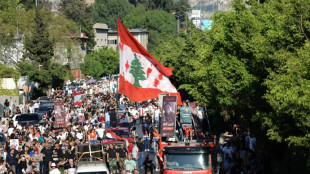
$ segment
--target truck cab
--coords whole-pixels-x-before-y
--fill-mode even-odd
[[[79,144],[78,146],[77,159],[78,157],[77,167],[74,173],[77,174],[109,174],[109,170],[107,166],[106,165],[106,156],[105,156],[103,144],[99,143],[93,143],[89,144]]]
[[[161,156],[161,173],[166,174],[211,174],[212,170],[211,155],[210,146],[199,143],[195,143],[190,145],[183,143],[171,143],[173,144],[168,144],[163,148]]]

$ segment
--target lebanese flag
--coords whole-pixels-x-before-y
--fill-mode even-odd
[[[83,91],[74,91],[74,105],[82,105],[82,103],[85,97],[85,95]]]
[[[172,74],[172,68],[168,68],[163,66],[136,40],[118,18],[119,49],[120,47],[120,66],[119,89],[119,93],[123,94],[128,97],[131,101],[138,102],[147,100],[155,98],[158,98],[158,94],[164,93],[178,96],[178,104],[182,104],[180,96],[173,84],[170,82],[169,78]]]

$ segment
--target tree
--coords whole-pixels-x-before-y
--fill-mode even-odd
[[[109,27],[110,28],[116,30],[117,28],[117,20],[118,18],[122,20],[123,18],[133,10],[133,5],[132,5],[126,0],[96,0],[94,4],[91,6],[93,7],[92,14],[92,21],[95,23],[106,23]]]
[[[155,9],[159,10],[163,10],[169,13],[173,8],[175,4],[173,0],[130,0],[129,2],[135,6],[141,6],[146,10],[155,10]]]
[[[141,86],[139,82],[141,80],[146,80],[145,73],[143,70],[143,67],[142,67],[140,62],[139,59],[138,59],[136,54],[134,54],[135,57],[133,61],[132,61],[130,66],[131,70],[129,71],[133,76],[135,80],[134,85],[138,87],[142,87]]]
[[[87,55],[85,59],[85,62],[80,65],[82,72],[86,75],[88,75],[98,79],[103,75],[107,75],[117,73],[119,64],[119,61],[117,53],[111,48],[103,47]]]
[[[53,49],[54,44],[50,40],[48,31],[45,23],[44,23],[39,11],[37,8],[36,12],[35,23],[35,27],[32,35],[30,36],[26,36],[25,42],[25,46],[26,52],[23,56],[25,58],[29,58],[29,59],[37,62],[41,65],[43,69],[48,69],[48,66],[54,54]]]
[[[188,0],[180,0],[175,2],[173,7],[173,11],[175,15],[175,16],[179,16],[179,19],[182,23],[182,21],[186,21],[188,16],[187,12],[188,13],[190,9],[190,3],[189,5]]]
[[[175,34],[176,32],[176,21],[173,15],[170,14],[162,10],[157,10],[147,11],[140,6],[137,7],[137,8],[133,10],[130,14],[126,15],[123,21],[124,25],[128,28],[144,28],[148,29],[149,38],[148,49],[149,50],[151,50],[159,45],[162,34]]]
[[[308,100],[310,91],[309,84],[309,44],[310,28],[308,24],[310,17],[310,2],[305,0],[297,1],[286,0],[274,1],[267,1],[261,4],[253,0],[245,3],[241,0],[234,0],[233,5],[233,11],[223,12],[218,11],[213,18],[214,22],[210,31],[203,32],[196,29],[190,29],[189,34],[180,33],[176,38],[168,37],[166,43],[163,39],[154,51],[165,65],[174,67],[174,75],[173,80],[182,85],[179,87],[186,90],[197,102],[207,106],[209,112],[218,119],[227,120],[231,122],[240,122],[250,128],[253,133],[261,142],[262,148],[269,153],[275,163],[273,167],[275,173],[289,173],[293,172],[304,173],[309,173],[310,162],[309,147],[310,138],[309,134],[310,126]],[[284,169],[280,165],[292,164]]]
[[[26,52],[23,56],[26,61],[28,57],[33,62],[32,64],[25,62],[21,62],[18,66],[21,73],[27,75],[31,81],[38,82],[40,90],[44,92],[52,87],[58,87],[62,86],[66,76],[66,72],[64,67],[56,63],[51,62],[54,55],[54,45],[53,38],[49,34],[48,27],[44,21],[42,17],[43,16],[49,20],[48,12],[46,14],[44,10],[40,11],[36,8],[36,14],[34,20],[35,25],[31,35],[26,36],[25,41],[25,46]]]
[[[20,76],[20,73],[16,70],[14,68],[8,67],[1,63],[0,64],[0,78],[14,78],[15,82],[17,82]]]
[[[35,9],[37,7],[39,8],[43,8],[49,10],[51,9],[51,5],[49,1],[50,0],[23,0],[19,0],[19,3],[23,5],[23,8],[27,9],[25,10]],[[36,2],[37,1],[37,2],[38,3],[36,7]]]
[[[59,8],[59,11],[68,18],[76,22],[80,22],[84,20],[85,18],[89,18],[89,14],[86,13],[90,12],[88,10],[88,8],[84,0],[63,0],[58,3]]]
[[[59,2],[59,10],[63,15],[77,23],[80,27],[82,32],[85,32],[88,38],[87,44],[87,48],[88,50],[92,50],[96,44],[95,40],[94,39],[95,36],[93,28],[93,23],[91,20],[92,7],[88,7],[84,0],[64,0]]]

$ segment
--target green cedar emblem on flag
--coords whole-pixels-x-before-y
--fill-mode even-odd
[[[139,83],[140,80],[146,80],[145,73],[143,70],[143,67],[142,67],[140,62],[139,59],[138,59],[136,54],[134,54],[135,57],[133,61],[132,61],[130,66],[131,70],[129,71],[133,76],[135,79],[134,85],[138,87],[142,87],[141,86]]]

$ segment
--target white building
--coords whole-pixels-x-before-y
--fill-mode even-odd
[[[118,32],[113,30],[109,29],[107,24],[100,23],[96,23],[93,27],[95,32],[95,38],[96,44],[94,48],[96,50],[105,46],[107,46],[116,50],[118,45]],[[148,39],[148,33],[147,29],[129,29],[129,31],[145,49],[147,49]]]

